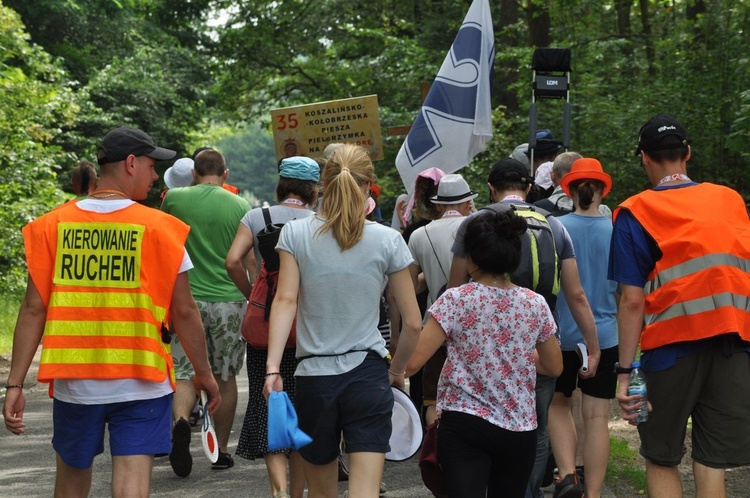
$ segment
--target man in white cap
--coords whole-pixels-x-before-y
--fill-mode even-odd
[[[174,188],[191,186],[194,180],[193,172],[194,168],[194,160],[188,157],[184,157],[175,161],[173,165],[166,170],[164,176],[164,181],[168,189]]]
[[[233,241],[241,219],[250,209],[249,203],[243,198],[227,191],[223,186],[228,173],[224,157],[217,151],[210,149],[197,153],[194,163],[195,186],[170,189],[164,198],[161,209],[188,224],[191,228],[186,245],[195,266],[190,275],[190,286],[201,314],[212,367],[225,402],[217,412],[214,420],[219,449],[219,458],[211,467],[216,470],[231,468],[234,464],[232,456],[228,452],[228,441],[235,415],[237,400],[236,376],[242,368],[244,357],[244,344],[241,339],[240,326],[245,312],[246,300],[227,273],[225,267],[225,259]],[[170,462],[176,475],[187,478],[192,469],[192,459],[189,448],[190,433],[189,417],[195,402],[194,392],[191,388],[192,368],[183,351],[181,341],[176,340],[172,347],[177,383],[173,411],[175,421]]]
[[[472,191],[462,176],[458,174],[449,174],[439,179],[437,195],[430,198],[431,202],[436,205],[441,217],[427,225],[416,229],[409,240],[408,245],[415,261],[410,265],[410,271],[417,293],[422,292],[426,286],[428,290],[428,307],[436,300],[445,288],[449,280],[453,256],[451,249],[454,242],[455,234],[463,220],[472,210],[472,201],[478,194]],[[426,423],[434,422],[437,393],[437,384],[446,353],[445,347],[441,347],[425,365],[422,378],[423,396],[423,404],[426,408]]]

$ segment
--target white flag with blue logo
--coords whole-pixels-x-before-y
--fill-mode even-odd
[[[490,94],[495,51],[494,44],[494,34],[488,0],[474,0],[464,21],[429,91],[425,101],[406,138],[396,158],[397,169],[408,192],[413,192],[415,179],[420,172],[432,167],[438,167],[446,173],[454,172],[470,163],[474,156],[484,150],[492,135],[491,103]]]

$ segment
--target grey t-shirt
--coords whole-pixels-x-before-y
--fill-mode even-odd
[[[262,208],[254,208],[245,214],[240,222],[251,231],[253,235],[253,249],[256,261],[256,273],[260,272],[261,258],[258,248],[258,242],[257,235],[266,225],[262,212]],[[294,219],[299,219],[308,217],[314,214],[313,210],[295,208],[280,204],[269,207],[269,210],[272,222],[278,224],[284,224]]]
[[[288,222],[282,229],[277,249],[291,253],[298,265],[300,274],[297,321],[297,356],[322,355],[300,361],[295,374],[300,376],[335,375],[350,371],[363,362],[368,350],[385,357],[388,352],[378,328],[380,300],[384,277],[405,268],[413,261],[411,255],[402,237],[397,231],[373,222],[366,222],[362,239],[352,248],[342,251],[331,232],[315,234],[323,224],[323,219],[314,216]]]

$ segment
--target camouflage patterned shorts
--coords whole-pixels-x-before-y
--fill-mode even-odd
[[[221,302],[217,303],[197,301],[205,332],[209,359],[214,375],[219,376],[225,381],[240,373],[244,362],[245,344],[241,335],[241,325],[247,302]],[[174,334],[172,344],[172,355],[174,362],[175,372],[177,380],[189,380],[193,378],[194,371],[177,336]]]

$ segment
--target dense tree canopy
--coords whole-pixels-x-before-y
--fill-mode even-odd
[[[573,106],[572,149],[597,157],[615,177],[615,189],[609,202],[614,203],[645,187],[645,180],[632,156],[638,128],[652,114],[665,111],[675,114],[695,136],[691,172],[696,179],[731,184],[744,193],[749,182],[743,167],[748,143],[747,105],[750,95],[744,85],[748,75],[747,42],[748,3],[740,1],[673,1],[621,0],[600,2],[505,0],[491,3],[497,43],[496,70],[493,93],[495,136],[488,150],[465,171],[476,186],[483,183],[490,164],[527,139],[532,51],[538,46],[570,47],[573,57],[571,102]],[[278,0],[274,2],[252,1],[217,3],[229,11],[229,22],[219,29],[219,57],[226,66],[220,73],[223,104],[243,118],[267,117],[268,108],[374,93],[378,94],[383,126],[410,123],[419,107],[419,82],[432,80],[469,5],[469,0],[414,0],[407,2],[380,0],[366,2]],[[376,165],[387,194],[392,197],[403,189],[392,165],[403,136],[388,140],[385,160]],[[555,101],[540,102],[539,126],[561,133],[562,111]]]
[[[4,243],[11,249],[0,263],[0,277],[22,273],[19,227],[60,200],[59,187],[68,188],[67,172],[82,158],[91,158],[103,134],[115,125],[128,124],[147,130],[159,142],[188,155],[196,145],[215,144],[227,157],[234,184],[261,200],[272,198],[277,173],[268,135],[269,111],[273,108],[377,93],[383,130],[389,126],[411,124],[420,104],[420,84],[432,81],[470,4],[470,0],[39,0],[2,0],[0,7],[0,80],[4,93],[0,103],[0,200]],[[539,45],[571,48],[572,149],[600,159],[615,181],[610,206],[648,185],[633,152],[639,126],[654,113],[667,112],[677,116],[694,137],[690,174],[696,180],[728,184],[747,196],[750,179],[744,165],[750,154],[750,63],[747,58],[750,5],[745,0],[609,0],[598,2],[571,0],[500,0],[490,2],[497,44],[493,93],[494,138],[485,152],[463,171],[474,188],[481,190],[491,164],[528,138],[532,52]],[[376,164],[386,212],[403,188],[392,162],[404,137],[387,137],[384,160]],[[561,135],[562,113],[559,100],[539,102],[539,125]]]
[[[21,22],[15,12],[0,5],[0,71],[0,144],[0,238],[4,244],[0,255],[0,276],[6,289],[15,292],[23,288],[24,255],[20,227],[64,200],[56,185],[55,172],[64,152],[51,144],[60,127],[74,123],[77,106],[72,91],[63,84],[63,69],[40,49],[29,44]]]

